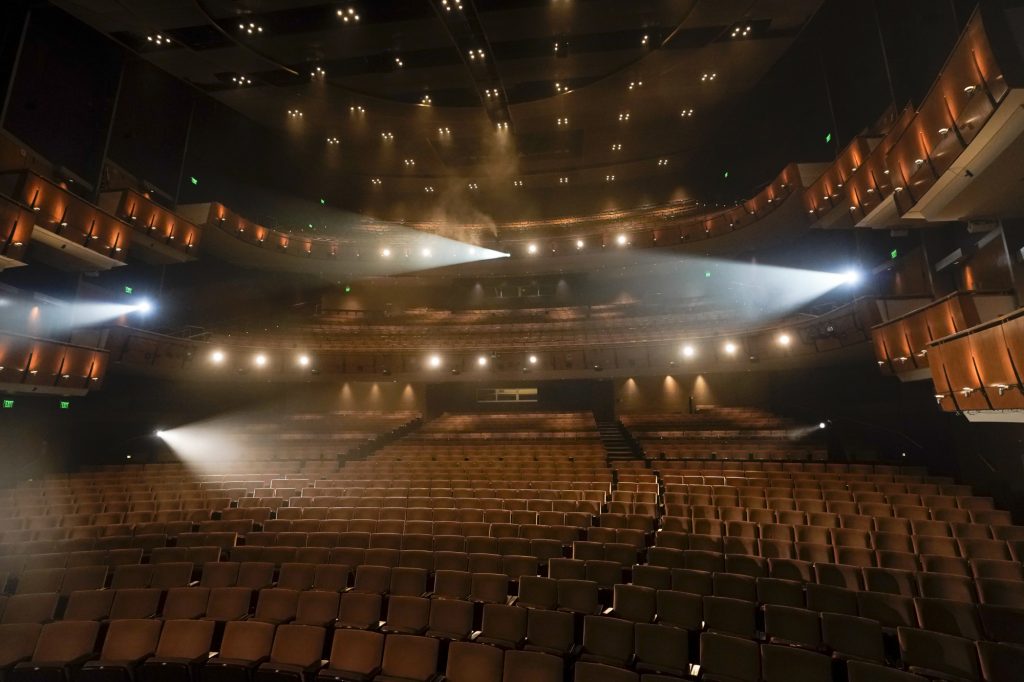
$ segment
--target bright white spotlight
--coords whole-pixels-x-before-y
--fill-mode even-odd
[[[530,243],[527,248],[527,252],[530,254],[536,254],[538,250],[538,246],[534,243]]]
[[[308,355],[303,354],[303,355],[298,356],[297,361],[298,365],[302,367],[308,367],[310,364],[310,359]]]
[[[486,356],[482,355],[478,357],[477,362],[478,366],[483,367],[487,365],[488,364],[488,360]]]
[[[210,355],[210,359],[212,363],[217,364],[222,364],[226,357],[224,352],[220,350],[214,350]]]
[[[537,356],[531,354],[528,358],[529,364],[533,365],[537,364],[538,360]]]
[[[576,248],[579,250],[583,249],[585,245],[584,241],[582,239],[578,239],[576,242]]]
[[[731,342],[726,342],[723,347],[726,354],[732,355],[736,353],[737,347],[735,343]]]
[[[421,255],[426,258],[427,258],[431,257],[432,253],[431,249],[427,248],[423,248],[421,252]]]
[[[253,358],[254,364],[258,367],[264,367],[267,363],[267,359],[266,355],[262,354],[258,354]]]
[[[784,347],[788,347],[791,343],[791,337],[787,334],[783,333],[777,337],[777,341],[780,345]]]
[[[431,368],[438,368],[441,364],[441,359],[439,355],[433,355],[429,357],[428,363]]]
[[[392,252],[389,248],[383,248],[381,251],[381,256],[385,258],[389,258],[390,257]]]
[[[163,430],[159,429],[154,432],[154,436],[158,438],[163,438],[163,437],[165,433]]]
[[[145,315],[152,311],[154,306],[152,302],[148,299],[142,299],[139,303],[135,305],[135,310],[141,314]]]
[[[827,425],[826,424],[825,422],[819,422],[818,427],[820,429],[825,429]]]
[[[621,246],[625,246],[627,242],[627,238],[625,234],[619,234],[616,239],[616,243]]]
[[[695,356],[695,348],[691,345],[687,344],[681,349],[682,355],[686,358],[691,358]]]
[[[862,274],[859,270],[853,269],[847,269],[842,275],[844,283],[850,286],[855,286],[861,282],[863,278]]]

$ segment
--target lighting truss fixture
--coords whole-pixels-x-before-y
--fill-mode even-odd
[[[569,180],[569,178],[565,176],[563,176],[559,178],[559,184],[568,184]]]
[[[557,126],[562,127],[566,126],[570,123],[568,117],[559,117],[557,120]]]
[[[736,39],[748,37],[752,31],[752,25],[738,25],[733,28],[730,36],[732,39]]]
[[[704,72],[701,77],[701,82],[711,82],[717,79],[717,72]]]
[[[638,80],[636,81],[631,81],[628,86],[628,90],[632,91],[633,90],[643,87],[643,81]]]
[[[238,75],[233,77],[232,78],[232,82],[239,86],[251,85],[252,80],[247,77],[243,75]]]
[[[360,16],[353,7],[347,7],[346,9],[337,9],[337,16],[345,23],[354,23],[359,22]]]
[[[336,145],[340,144],[340,139],[336,137],[327,137],[326,140],[328,145]]]
[[[253,22],[249,22],[248,24],[244,23],[239,23],[239,29],[250,35],[258,34],[263,32],[263,27]]]
[[[383,183],[382,182],[380,178],[375,177],[371,179],[371,184],[374,186],[379,186]]]
[[[478,184],[474,182],[470,182],[467,186],[469,190],[477,190],[478,188]]]
[[[326,70],[321,67],[317,66],[310,73],[310,77],[313,79],[321,79],[325,78],[327,74]]]
[[[523,185],[523,181],[521,180],[514,180],[512,184],[516,187],[522,187]]]
[[[611,182],[615,181],[616,176],[613,174],[609,174],[611,175],[606,175],[605,178],[606,182]]]
[[[649,43],[649,36],[648,34],[644,34],[641,39],[641,45],[646,47]]]
[[[401,68],[405,65],[404,64],[401,58],[395,56],[394,60],[396,68]]]
[[[481,61],[485,59],[485,52],[481,49],[470,49],[468,52],[469,59],[472,61],[481,60]]]
[[[667,158],[660,158],[662,159],[658,159],[657,164],[659,167],[663,167],[667,166],[669,162]]]
[[[352,106],[350,106],[350,113],[365,114],[365,110],[362,106],[356,105]]]
[[[296,109],[289,109],[287,112],[288,116],[292,118],[302,118],[303,114],[300,110]]]
[[[411,158],[408,158],[403,160],[403,162],[404,166],[409,167],[414,167],[415,165],[415,160]]]
[[[445,136],[450,135],[450,129],[447,127],[439,127],[438,130],[438,134],[441,136]]]
[[[394,134],[388,131],[382,131],[381,134],[381,138],[386,141],[392,141],[394,138]]]
[[[556,93],[563,94],[570,92],[569,87],[560,83],[561,82],[556,82],[554,85]]]
[[[459,11],[463,10],[461,0],[442,0],[442,5],[446,12],[450,12],[453,8]]]
[[[171,44],[171,39],[167,37],[160,33],[156,33],[147,36],[147,42],[157,46],[163,46]]]
[[[619,113],[618,118],[619,122],[625,122],[629,121],[630,117],[630,112],[627,111]]]
[[[501,131],[509,129],[508,128],[508,122],[498,122],[497,125],[497,129]]]
[[[694,109],[690,108],[688,109],[683,109],[681,112],[681,117],[685,118],[689,118],[693,116],[694,112]]]
[[[611,145],[611,150],[614,151],[621,151],[622,149],[622,144],[620,143],[615,143]]]
[[[430,95],[423,95],[421,98],[420,103],[421,105],[428,106],[432,104],[432,99]]]
[[[425,186],[423,190],[427,193],[434,193],[436,189],[432,186]]]
[[[485,89],[485,97],[489,99],[496,98],[499,96],[499,90],[496,88],[492,89]]]

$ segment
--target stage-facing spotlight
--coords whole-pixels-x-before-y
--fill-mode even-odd
[[[537,356],[531,354],[528,358],[529,364],[533,365],[537,364],[538,360]]]
[[[576,248],[579,250],[583,249],[585,245],[584,241],[582,239],[578,239],[576,242]]]
[[[777,337],[777,341],[780,346],[787,347],[791,344],[791,338],[787,333],[782,333]]]
[[[687,344],[682,347],[681,352],[684,358],[693,358],[696,352],[694,346]]]
[[[390,257],[392,252],[389,248],[383,248],[381,251],[381,256],[385,258],[389,258]]]
[[[303,354],[298,356],[297,360],[297,364],[302,367],[308,367],[311,361],[308,355]]]
[[[148,299],[143,299],[134,306],[134,310],[140,314],[145,315],[149,313],[153,310],[154,306],[152,302]]]
[[[851,268],[845,271],[842,275],[844,283],[850,286],[855,286],[862,282],[863,275],[859,270]]]
[[[616,239],[616,243],[620,246],[625,246],[628,240],[626,234],[619,234]]]
[[[254,364],[258,367],[265,367],[268,361],[266,355],[262,354],[257,354],[253,360]]]
[[[527,252],[530,254],[536,254],[538,250],[538,248],[536,244],[532,243],[530,243],[527,248]]]
[[[825,429],[827,425],[826,422],[819,422],[818,427],[820,429]]]
[[[215,364],[222,364],[226,357],[224,352],[220,350],[214,350],[210,355],[210,361]]]
[[[478,357],[477,362],[478,366],[483,367],[484,367],[488,364],[488,360],[486,356],[482,355]]]
[[[738,349],[735,343],[731,342],[726,342],[723,347],[724,352],[729,355],[734,355]]]
[[[159,429],[154,432],[154,436],[158,438],[163,438],[165,432]]]
[[[428,358],[428,363],[431,368],[438,368],[441,364],[441,357],[437,355],[433,355]]]

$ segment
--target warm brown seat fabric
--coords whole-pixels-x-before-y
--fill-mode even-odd
[[[254,679],[261,682],[299,682],[320,668],[321,657],[326,632],[324,628],[313,626],[290,624],[278,626],[269,660],[260,665],[256,672]]]
[[[425,682],[434,676],[437,668],[439,651],[439,641],[435,639],[410,635],[394,634],[386,638],[380,674],[374,678],[376,682]]]
[[[334,632],[330,657],[326,667],[318,673],[318,679],[326,682],[336,680],[370,680],[380,669],[384,647],[385,636],[377,632],[339,629]]]
[[[449,647],[448,658],[445,675],[450,682],[501,682],[503,673],[504,655],[501,649],[486,645],[463,642],[453,642]]]
[[[503,682],[562,682],[563,676],[563,667],[562,660],[556,656],[530,651],[507,651],[505,655],[503,677]]]
[[[186,682],[197,678],[199,665],[206,660],[212,645],[215,623],[211,621],[191,620],[168,620],[164,624],[154,656],[146,660],[138,671],[138,676],[141,682]]]
[[[66,679],[66,667],[80,662],[94,653],[100,627],[98,623],[90,621],[60,621],[43,626],[30,660],[18,664],[15,668],[12,679],[28,682],[35,679]]]

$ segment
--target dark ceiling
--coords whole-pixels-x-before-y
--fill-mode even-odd
[[[162,0],[57,0],[57,4],[172,74],[305,148],[318,144],[325,169],[339,182],[355,183],[368,197],[359,209],[418,204],[422,199],[451,202],[454,193],[490,212],[489,197],[517,204],[516,191],[599,187],[598,194],[610,195],[615,184],[664,188],[646,201],[693,198],[685,173],[725,113],[741,101],[789,47],[819,7],[821,0],[451,0],[404,0],[319,3],[300,0],[204,0],[173,2]],[[384,217],[415,219],[436,217],[418,210]],[[593,211],[626,207],[606,201],[590,204]],[[508,220],[519,217],[505,205],[494,211]]]
[[[969,0],[888,2],[841,0],[350,0],[328,3],[305,0],[52,0],[68,12],[140,56],[126,59],[109,156],[145,179],[172,178],[154,185],[184,202],[220,199],[258,220],[328,229],[314,220],[295,220],[275,204],[277,196],[347,209],[359,215],[441,229],[448,225],[529,227],[532,222],[674,204],[687,213],[752,195],[789,161],[825,161],[895,100],[902,105],[933,77],[968,14]],[[167,73],[177,80],[173,87],[157,83]],[[199,187],[180,180],[200,176]]]

